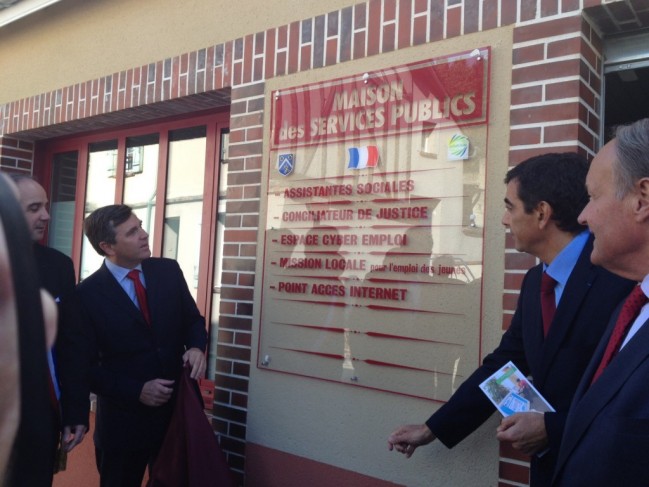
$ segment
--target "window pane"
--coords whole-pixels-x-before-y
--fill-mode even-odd
[[[72,257],[72,244],[74,220],[78,151],[54,154],[52,166],[52,175],[50,201],[50,220],[48,236],[48,245]]]
[[[218,183],[219,193],[217,212],[216,243],[214,250],[214,268],[212,288],[211,317],[210,325],[212,330],[210,334],[210,343],[208,349],[208,363],[207,372],[209,380],[214,380],[216,368],[216,355],[219,335],[218,333],[221,299],[221,281],[222,269],[223,247],[227,199],[227,175],[229,147],[229,132],[227,128],[221,131],[220,147],[221,147],[219,163],[219,179]]]
[[[117,158],[117,140],[89,144],[88,169],[86,192],[86,200],[84,210],[84,218],[97,208],[114,203],[115,193],[115,182]],[[98,255],[84,235],[81,259],[81,269],[80,276],[82,280],[100,267],[104,258]]]
[[[141,219],[143,228],[149,233],[149,242],[152,246],[154,236],[153,232],[154,226],[156,190],[158,166],[159,142],[159,137],[157,133],[143,136],[131,137],[126,139],[124,198],[124,203],[132,207],[136,215]]]
[[[229,129],[225,129],[221,131],[220,146],[220,156],[218,192],[219,200],[227,198],[227,178],[229,162]]]
[[[167,183],[165,205],[165,219],[162,256],[178,260],[193,297],[196,298],[198,283],[203,196],[206,149],[206,130],[204,126],[170,132],[169,141]]]

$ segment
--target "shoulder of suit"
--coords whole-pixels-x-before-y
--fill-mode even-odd
[[[598,265],[592,264],[592,268],[599,274],[603,276],[608,277],[612,279],[617,279],[621,281],[626,281],[631,282],[631,281],[611,272],[605,268]]]
[[[56,249],[39,244],[34,244],[34,253],[37,258],[41,257],[46,259],[60,263],[64,263],[67,265],[73,265],[71,258],[62,252]]]
[[[106,274],[110,275],[110,271],[104,266],[103,262],[99,269],[96,270],[91,274],[80,282],[77,287],[78,290],[83,290],[96,284],[103,280],[103,279]]]
[[[150,257],[142,262],[142,268],[145,273],[148,268],[163,268],[180,267],[177,261],[173,259],[166,258],[160,257]]]
[[[627,279],[615,274],[600,266],[593,265],[593,268],[599,276],[599,278],[608,281],[610,285],[623,286],[631,288],[637,284],[637,282]]]
[[[531,277],[536,275],[539,276],[543,271],[543,264],[539,263],[528,270],[525,275],[525,279],[531,278]]]
[[[142,261],[143,266],[144,265],[148,263],[158,263],[165,262],[170,263],[174,263],[178,262],[176,260],[164,257],[150,257]]]

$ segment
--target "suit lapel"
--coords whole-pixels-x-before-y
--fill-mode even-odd
[[[537,383],[537,374],[540,369],[542,358],[541,354],[543,350],[544,343],[540,296],[540,289],[541,275],[543,271],[541,263],[530,270],[528,274],[522,296],[521,306],[524,311],[524,317],[525,321],[523,325],[524,329],[525,351],[527,364],[533,373],[534,382]]]
[[[142,314],[130,298],[105,265],[103,263],[98,271],[98,275],[100,282],[98,292],[115,304],[116,309],[124,309],[132,318],[142,322],[143,325],[148,326]]]
[[[601,410],[616,396],[628,378],[649,355],[649,349],[646,345],[649,340],[649,321],[645,322],[637,333],[609,364],[595,383],[591,387],[590,382],[603,355],[620,309],[612,316],[606,332],[603,337],[586,370],[578,388],[568,417],[557,466],[557,472]]]
[[[567,282],[547,337],[543,343],[542,364],[539,377],[535,377],[535,382],[542,383],[565,339],[583,302],[592,286],[597,274],[594,267],[590,261],[590,256],[592,249],[592,236],[583,249]]]

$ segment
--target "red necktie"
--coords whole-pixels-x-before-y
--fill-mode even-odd
[[[151,323],[149,311],[146,294],[146,291],[140,279],[139,275],[140,271],[136,269],[132,269],[126,276],[133,281],[135,288],[136,295],[139,305],[141,311],[144,317],[147,324],[151,325]]]
[[[644,304],[649,300],[642,290],[639,284],[633,290],[630,295],[626,298],[616,322],[612,333],[601,361],[591,381],[591,384],[597,380],[605,368],[611,361],[619,350],[626,335],[631,325],[635,320]]]
[[[543,326],[544,336],[547,336],[548,331],[552,322],[556,308],[556,302],[554,290],[557,283],[547,272],[543,272],[541,282],[541,306]]]

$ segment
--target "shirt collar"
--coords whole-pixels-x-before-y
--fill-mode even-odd
[[[118,282],[120,282],[125,279],[127,275],[132,269],[129,269],[119,266],[108,259],[104,259],[105,264],[108,269]],[[142,272],[142,268],[141,264],[137,264],[139,265],[134,268]]]
[[[649,297],[649,275],[648,275],[644,277],[640,284],[643,291],[645,295]]]
[[[563,248],[549,266],[544,264],[545,271],[562,286],[565,286],[575,265],[587,242],[590,235],[589,230],[584,230],[572,239],[570,243]]]

